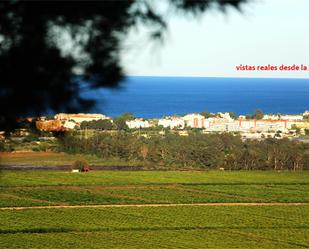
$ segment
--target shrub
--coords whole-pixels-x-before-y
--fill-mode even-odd
[[[24,143],[29,142],[33,142],[38,141],[38,136],[34,134],[29,134],[31,135],[26,136],[23,140]]]
[[[88,172],[90,170],[89,165],[85,160],[77,160],[73,163],[72,167],[72,171],[73,169],[77,169],[82,172]]]
[[[0,144],[0,151],[3,152],[10,152],[14,151],[14,146],[8,143],[6,143],[1,141]]]

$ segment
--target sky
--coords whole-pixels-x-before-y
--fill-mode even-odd
[[[283,65],[303,64],[309,66],[309,17],[308,13],[309,7],[309,0],[256,0],[248,4],[243,5],[242,12],[229,8],[226,14],[212,9],[198,18],[186,17],[174,14],[168,17],[168,31],[162,45],[149,41],[146,28],[141,27],[137,30],[131,31],[124,43],[124,48],[122,54],[122,63],[128,75],[151,76],[178,76],[211,77],[256,77],[279,78],[309,78],[309,71],[237,71],[235,67],[241,65],[261,66],[270,64],[277,66]]]

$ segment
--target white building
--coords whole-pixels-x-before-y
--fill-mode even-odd
[[[188,127],[197,128],[204,128],[206,124],[205,119],[206,121],[205,117],[199,114],[194,113],[192,114],[188,114],[183,117],[183,119]]]
[[[256,127],[256,120],[239,120],[238,123],[239,121],[239,126],[244,129],[247,130],[251,129],[255,127]]]
[[[219,117],[228,121],[232,121],[235,119],[231,118],[230,113],[226,112],[227,113],[223,113],[219,112],[218,115]]]
[[[228,122],[224,123],[213,123],[210,127],[206,128],[206,131],[209,132],[240,132],[241,130],[241,128],[237,122]]]
[[[70,129],[75,129],[77,125],[75,122],[71,121],[64,121],[63,125],[61,125],[65,128]]]
[[[133,119],[135,120],[126,121],[127,126],[131,129],[147,128],[151,126],[150,125],[148,121],[147,120],[139,119]]]
[[[252,129],[255,130],[263,132],[274,132],[278,131],[287,132],[288,124],[289,123],[285,120],[280,120],[264,121],[260,120],[262,121],[256,121],[256,126]]]
[[[106,119],[110,119],[110,118],[102,114],[85,114],[81,113],[77,114],[70,114],[60,113],[54,116],[55,121],[56,120],[68,121],[70,120],[75,122],[78,124],[82,123],[84,121],[103,120]]]
[[[290,122],[286,120],[235,120],[231,122],[224,119],[212,119],[210,123],[209,127],[205,127],[207,132],[243,132],[273,132],[280,131],[286,134],[291,127],[292,122]]]
[[[303,120],[303,116],[301,115],[282,115],[279,117],[283,120],[295,121],[299,121]]]
[[[303,116],[309,116],[309,111],[307,109],[303,114]]]
[[[185,125],[185,120],[179,117],[167,117],[163,119],[160,119],[158,122],[159,127],[161,124],[164,128],[177,129],[184,129]]]
[[[266,114],[263,116],[263,120],[279,120],[280,118],[280,116],[278,115]]]

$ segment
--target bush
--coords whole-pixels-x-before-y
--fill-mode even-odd
[[[90,170],[89,165],[85,160],[77,160],[73,163],[72,167],[72,171],[73,169],[77,169],[82,172],[88,172]]]
[[[33,134],[29,134],[31,135],[26,136],[23,140],[24,143],[31,142],[33,142],[38,141],[38,137],[39,139],[38,135]]]
[[[0,144],[0,151],[3,152],[10,152],[14,151],[14,146],[12,145],[1,141]]]

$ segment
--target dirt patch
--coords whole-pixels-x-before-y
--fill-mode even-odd
[[[108,186],[96,186],[92,187],[93,189],[98,190],[118,190],[135,189],[147,189],[145,190],[154,189],[159,189],[163,187],[166,188],[168,187],[168,185],[162,185],[130,185],[126,185]]]
[[[48,152],[42,152],[24,151],[17,151],[13,152],[0,152],[0,159],[1,157],[5,158],[9,158],[26,157],[43,157],[52,156],[56,156],[64,153]]]
[[[38,166],[30,165],[0,165],[0,169],[3,170],[19,171],[22,170],[56,170],[71,171],[72,166],[70,165],[61,165],[57,166],[47,165]],[[110,171],[140,171],[149,170],[151,169],[147,169],[142,166],[90,166],[91,171],[103,171],[101,170]]]
[[[70,205],[48,206],[43,206],[21,207],[4,207],[0,208],[0,211],[9,210],[16,210],[37,209],[51,209],[74,208],[110,208],[133,207],[182,207],[187,206],[191,207],[204,206],[300,206],[309,205],[309,203],[188,203],[178,203],[176,204],[117,204],[95,205]]]

